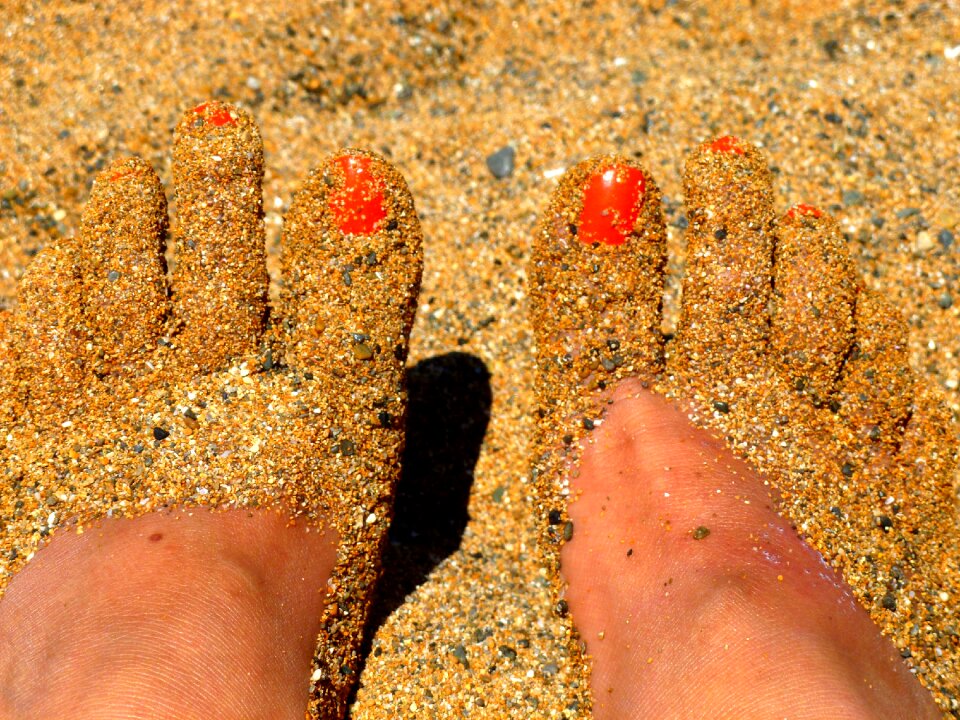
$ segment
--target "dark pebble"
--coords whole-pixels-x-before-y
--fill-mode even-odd
[[[553,676],[559,671],[559,667],[556,663],[550,662],[552,663],[547,663],[542,666],[542,671],[544,675],[549,676]]]
[[[841,116],[835,113],[827,113],[823,116],[826,121],[832,124],[842,124],[843,120]]]
[[[885,609],[892,611],[896,611],[897,607],[897,601],[895,596],[889,593],[884,595],[880,602],[881,606]]]
[[[726,228],[718,228],[714,233],[714,237],[718,240],[725,240],[728,234]]]
[[[714,409],[721,413],[725,414],[729,413],[730,409],[729,404],[723,401],[715,401],[713,404]]]
[[[862,192],[855,190],[847,190],[842,193],[842,200],[845,206],[857,206],[863,204],[865,197]]]
[[[555,607],[555,611],[559,616],[563,617],[567,615],[569,611],[569,607],[567,601],[562,599],[557,602]]]
[[[120,275],[119,271],[111,270],[108,274],[108,279],[110,282],[114,282],[119,279]]]
[[[506,491],[505,486],[499,486],[492,492],[492,500],[496,503],[500,503]]]
[[[954,240],[954,236],[952,232],[946,229],[942,229],[938,234],[938,240],[941,245],[945,249],[950,248],[953,244]]]
[[[584,418],[582,422],[583,427],[588,430],[594,429],[595,425],[594,421],[588,418]]]
[[[572,539],[574,530],[574,525],[572,521],[567,521],[563,527],[562,536],[564,541],[569,541]]]
[[[451,649],[451,653],[465,668],[469,669],[470,666],[467,657],[466,651],[464,645],[458,645]]]
[[[833,515],[839,519],[843,519],[843,513],[841,509],[837,506],[832,506],[828,509]]]
[[[548,521],[550,525],[558,525],[562,520],[562,515],[560,511],[556,509],[551,509],[548,514]]]
[[[841,471],[844,476],[848,478],[852,477],[854,473],[854,466],[850,462],[846,462],[841,466]]]
[[[499,647],[499,651],[502,656],[510,660],[515,660],[517,656],[517,652],[513,648],[506,645],[502,645]]]
[[[953,304],[953,296],[949,293],[944,293],[939,297],[938,302],[940,308],[945,309],[949,309]]]
[[[920,209],[913,207],[909,207],[907,208],[903,208],[895,212],[896,217],[900,219],[906,219],[920,214]]]
[[[877,526],[887,532],[892,528],[893,524],[892,520],[886,515],[882,515],[876,518],[876,522]]]
[[[515,166],[515,149],[511,146],[506,146],[486,157],[486,163],[489,170],[496,178],[500,179],[508,177],[513,174]]]
[[[694,540],[700,540],[704,539],[710,535],[710,530],[705,526],[699,526],[693,531],[692,536]]]
[[[154,437],[157,441],[161,441],[169,437],[170,433],[166,430],[160,427],[154,427],[152,432]]]

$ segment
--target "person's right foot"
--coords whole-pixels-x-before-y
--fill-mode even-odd
[[[698,147],[684,173],[691,229],[680,326],[665,355],[660,329],[665,240],[656,185],[639,165],[615,157],[596,158],[568,171],[541,221],[530,271],[534,326],[537,332],[540,427],[535,464],[547,555],[567,585],[557,607],[569,611],[592,662],[591,687],[596,718],[796,718],[939,717],[937,705],[911,674],[917,673],[945,710],[957,709],[958,645],[953,623],[958,557],[952,491],[954,448],[948,413],[907,368],[905,330],[897,315],[859,283],[835,223],[814,207],[798,205],[776,220],[769,173],[757,149],[730,137]],[[696,423],[714,429],[765,474],[758,473],[650,388],[653,384],[679,399]],[[861,604],[893,639],[900,651],[880,634]],[[789,520],[837,569],[799,538]]]

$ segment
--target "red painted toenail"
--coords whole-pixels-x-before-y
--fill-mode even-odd
[[[236,120],[230,112],[228,108],[224,106],[217,106],[210,114],[205,117],[206,120],[215,126],[232,125],[236,125]],[[203,115],[211,103],[207,102],[194,108],[195,113]]]
[[[818,208],[808,204],[799,203],[790,208],[786,214],[788,218],[794,218],[800,216],[810,216],[816,218],[821,218],[825,214]]]
[[[632,230],[643,204],[645,192],[645,176],[639,169],[624,165],[613,165],[592,176],[585,189],[578,236],[581,241],[588,244],[601,243],[612,245],[623,244]]]
[[[740,139],[734,136],[728,135],[715,139],[708,147],[711,152],[720,153],[729,153],[743,155],[745,151],[742,146]]]
[[[108,177],[108,182],[114,182],[123,178],[136,174],[136,171],[128,169],[118,170],[120,171],[115,172]]]
[[[334,161],[344,173],[343,185],[329,196],[329,205],[342,232],[353,234],[369,234],[374,232],[382,219],[386,218],[386,213],[382,182],[370,169],[371,159],[364,156],[347,155],[339,157]]]

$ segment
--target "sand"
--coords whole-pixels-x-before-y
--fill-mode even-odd
[[[176,9],[147,1],[138,5],[9,4],[0,52],[0,292],[12,303],[17,279],[31,256],[50,239],[75,234],[93,175],[120,154],[138,153],[156,168],[170,193],[171,131],[183,110],[211,97],[239,102],[258,120],[265,143],[265,198],[268,268],[278,276],[280,220],[300,182],[328,151],[342,145],[366,145],[390,157],[410,183],[424,229],[424,284],[410,350],[412,433],[381,602],[352,717],[581,717],[583,679],[566,651],[569,622],[555,613],[548,582],[537,556],[527,459],[534,418],[532,349],[524,281],[535,222],[562,170],[597,152],[640,156],[663,192],[670,255],[664,330],[675,329],[684,225],[680,173],[685,154],[705,138],[729,132],[759,144],[771,162],[780,207],[807,201],[834,212],[867,285],[891,299],[909,322],[911,364],[945,392],[955,415],[960,409],[960,350],[956,338],[960,225],[957,140],[960,13],[952,3],[885,5],[783,3],[760,9],[745,4],[599,3],[576,9],[566,3],[340,4],[209,2]],[[517,152],[513,174],[497,179],[484,161],[508,144]]]

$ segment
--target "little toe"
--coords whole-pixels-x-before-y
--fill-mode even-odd
[[[771,352],[780,374],[797,390],[808,394],[815,405],[828,404],[833,398],[834,387],[842,364],[853,342],[854,328],[853,314],[859,282],[839,228],[834,220],[815,207],[801,204],[793,207],[777,222],[775,233],[773,301],[771,323]]]
[[[136,367],[143,352],[152,348],[162,333],[168,310],[168,298],[164,250],[167,221],[165,196],[159,179],[150,165],[141,159],[133,157],[116,161],[98,176],[83,214],[77,251],[84,284],[86,324],[94,344],[99,372],[127,372]]]
[[[663,340],[660,330],[666,244],[659,189],[651,176],[637,162],[614,156],[598,156],[574,166],[564,175],[539,223],[530,264],[531,317],[536,336],[541,408],[563,407],[585,387],[601,387],[628,376],[650,377],[662,368]]]
[[[843,367],[838,386],[839,413],[861,437],[896,446],[901,442],[903,426],[908,419],[912,398],[913,376],[909,366],[908,333],[905,322],[880,294],[866,290],[859,294],[854,313],[855,341]]]
[[[401,173],[375,153],[348,149],[332,157],[310,175],[296,196],[285,220],[283,241],[284,315],[289,332],[287,351],[289,364],[304,370],[333,371],[355,378],[391,377],[397,382],[405,360],[422,270],[422,233],[412,198]]]
[[[26,400],[35,407],[41,406],[47,410],[58,409],[50,418],[68,415],[76,407],[67,401],[73,397],[85,378],[89,360],[83,314],[82,285],[71,238],[43,249],[32,261],[20,281],[18,292],[18,303],[14,318],[14,333],[17,358],[17,373],[26,392]]]
[[[200,372],[223,367],[229,358],[255,352],[265,323],[268,276],[266,271],[262,203],[263,154],[261,137],[252,116],[235,106],[211,101],[185,113],[176,129],[173,167],[179,227],[173,287],[174,312],[180,327],[177,343],[185,361]]]
[[[774,219],[771,174],[759,149],[737,138],[726,136],[699,146],[688,159],[684,173],[684,184],[689,222],[687,259],[677,337],[679,362],[694,374],[721,381],[740,376],[761,364],[767,346],[769,331],[768,303],[772,285],[772,232]]]

